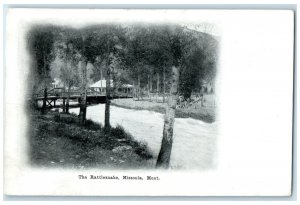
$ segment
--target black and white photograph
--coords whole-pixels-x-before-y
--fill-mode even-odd
[[[212,25],[153,24],[114,24],[92,25],[78,29],[48,25],[40,25],[32,26],[28,33],[28,51],[32,57],[31,71],[28,77],[28,96],[32,96],[28,101],[29,130],[28,134],[30,163],[37,166],[85,168],[94,167],[100,168],[149,169],[157,168],[184,169],[205,169],[213,167],[217,124],[215,120],[216,98],[215,87],[218,53],[218,37],[208,33]]]
[[[293,70],[294,12],[287,10],[228,10],[100,9],[33,9],[11,8],[7,11],[5,78],[5,140],[4,149],[5,193],[9,195],[82,196],[254,196],[288,196],[291,192]]]

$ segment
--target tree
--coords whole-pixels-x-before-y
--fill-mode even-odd
[[[165,82],[170,80],[170,96],[168,100],[164,121],[164,127],[161,147],[157,162],[157,167],[162,167],[167,168],[169,164],[172,147],[173,135],[173,130],[177,100],[178,96],[179,78],[180,74],[186,74],[185,68],[187,70],[191,60],[190,56],[196,56],[195,52],[193,49],[197,43],[197,39],[194,33],[183,27],[176,25],[162,25],[152,26],[136,26],[130,27],[128,34],[129,38],[127,46],[126,59],[128,70],[130,72],[133,79],[137,79],[138,98],[140,97],[141,81],[143,78],[143,74],[148,75],[144,81],[148,82],[148,91],[149,89],[149,74],[156,74],[157,78],[156,83],[157,94],[161,90],[160,86],[161,76],[163,76],[163,90],[166,91],[166,84]],[[188,77],[184,78],[184,75],[180,78],[184,81],[188,81]],[[195,81],[192,78],[190,80]]]
[[[126,48],[124,52],[123,61],[124,67],[129,74],[133,82],[137,81],[137,84],[133,83],[135,87],[136,95],[139,101],[141,97],[141,88],[144,83],[143,79],[148,79],[148,75],[149,73],[147,69],[151,68],[147,60],[150,51],[148,47],[150,43],[151,44],[149,36],[150,32],[149,27],[138,25],[134,25],[127,27],[126,38],[127,39]]]
[[[112,76],[113,71],[118,64],[120,51],[123,49],[123,45],[125,40],[124,37],[124,30],[121,26],[113,25],[102,25],[93,29],[92,27],[94,40],[97,41],[93,43],[96,48],[94,50],[95,56],[95,60],[100,64],[104,62],[106,69],[106,93],[105,116],[105,128],[110,128],[110,109],[111,89],[111,82]],[[116,82],[113,82],[115,87]]]
[[[195,43],[194,39],[184,28],[177,26],[173,26],[171,27],[167,26],[159,31],[161,37],[157,39],[164,41],[160,43],[165,53],[167,54],[172,66],[171,67],[171,81],[170,96],[168,99],[164,121],[163,136],[161,146],[156,165],[157,168],[168,168],[169,166],[172,147],[173,139],[173,131],[175,118],[175,114],[178,95],[179,77],[180,70],[183,66],[183,60],[190,49]]]
[[[179,91],[180,95],[184,97],[185,100],[191,98],[192,91],[197,91],[201,88],[201,84],[203,80],[208,81],[212,80],[216,75],[217,49],[217,41],[211,36],[207,34],[190,30],[189,31],[193,37],[195,42],[194,46],[189,49],[185,55],[183,61],[183,66],[180,73],[180,80]]]
[[[69,43],[67,44],[72,46],[72,51],[73,55],[76,54],[76,58],[80,65],[80,93],[81,91],[80,98],[80,109],[78,117],[79,117],[80,124],[85,124],[86,120],[87,100],[87,65],[89,62],[92,63],[95,61],[97,49],[99,49],[98,47],[94,45],[95,42],[92,33],[92,31],[89,27],[84,29],[78,30],[70,29],[66,28],[62,34],[67,39]]]
[[[62,35],[59,39],[56,40],[55,45],[55,52],[57,57],[60,61],[59,65],[55,65],[60,67],[59,68],[59,76],[55,76],[58,77],[62,81],[64,85],[64,89],[67,90],[67,95],[66,102],[65,104],[65,99],[63,99],[63,111],[67,113],[69,112],[70,90],[72,86],[78,85],[79,81],[79,77],[78,66],[79,61],[78,52],[77,54],[73,47],[73,43],[66,35]],[[56,72],[54,75],[58,75]]]
[[[69,107],[70,95],[70,91],[71,87],[77,85],[79,81],[78,68],[77,70],[78,61],[76,58],[76,54],[73,49],[73,46],[71,42],[68,42],[66,46],[65,57],[65,65],[61,70],[61,79],[65,84],[67,87],[67,92],[66,107],[65,109],[66,113],[69,113]]]
[[[167,81],[169,80],[168,76],[171,76],[171,69],[166,69],[167,66],[167,68],[171,68],[171,60],[169,52],[167,47],[161,45],[164,45],[168,39],[160,33],[163,28],[163,27],[159,26],[161,27],[153,27],[150,29],[149,40],[150,43],[147,43],[148,54],[147,57],[147,63],[151,65],[152,65],[150,73],[154,76],[156,75],[156,89],[157,95],[161,92],[163,92],[163,103],[165,100],[165,94],[167,85]]]
[[[85,46],[86,41],[86,37],[85,35],[81,35],[82,40],[81,61],[81,73],[82,77],[81,90],[81,94],[80,107],[79,118],[80,124],[82,124],[84,125],[86,121],[87,103],[87,68],[88,58],[86,54],[86,44]]]
[[[46,113],[47,90],[47,85],[51,82],[50,75],[50,64],[54,57],[53,48],[55,37],[55,33],[57,29],[51,26],[36,26],[31,29],[28,33],[28,46],[29,50],[33,57],[34,61],[34,65],[33,74],[36,75],[36,80],[39,84],[43,84],[44,95],[43,99],[42,114]]]

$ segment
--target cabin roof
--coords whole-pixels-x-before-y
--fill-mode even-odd
[[[106,86],[106,80],[100,80],[90,85],[89,87],[96,87],[105,88]],[[112,79],[110,85],[113,86],[113,81]]]
[[[106,80],[100,80],[90,85],[89,87],[95,87],[106,88]],[[130,84],[122,84],[121,87],[125,88],[128,87],[126,88],[131,88],[134,86]],[[113,80],[109,81],[111,82],[110,85],[113,86]]]

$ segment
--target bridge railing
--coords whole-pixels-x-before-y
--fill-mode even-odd
[[[68,94],[71,98],[77,97],[79,98],[80,97],[82,92],[78,89],[76,90],[72,90],[68,91],[63,88],[53,88],[47,91],[47,97],[68,98]],[[106,96],[106,91],[104,90],[100,91],[94,88],[87,88],[86,94],[88,95],[86,96],[91,96],[95,97],[100,96]],[[134,93],[124,92],[115,91],[111,93],[112,98],[113,97],[132,97]],[[41,90],[34,94],[34,98],[39,99],[44,98],[44,90]]]
[[[67,98],[69,94],[72,97],[80,97],[82,92],[79,90],[72,90],[68,91],[62,88],[53,88],[47,91],[47,97],[51,97],[66,98]],[[104,92],[98,91],[88,88],[87,91],[87,96],[105,96],[106,94],[105,90]],[[34,98],[43,98],[44,96],[44,89],[43,89],[34,94]]]

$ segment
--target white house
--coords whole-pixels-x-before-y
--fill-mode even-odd
[[[106,80],[100,80],[90,85],[89,87],[95,91],[101,92],[105,92],[106,90]],[[131,93],[133,89],[133,85],[127,84],[123,84],[117,88],[116,92],[125,93]],[[110,81],[110,85],[113,89],[114,85],[113,80]]]
[[[100,80],[90,85],[89,87],[102,88],[106,88],[106,80]],[[110,80],[110,86],[113,87],[113,80]]]

